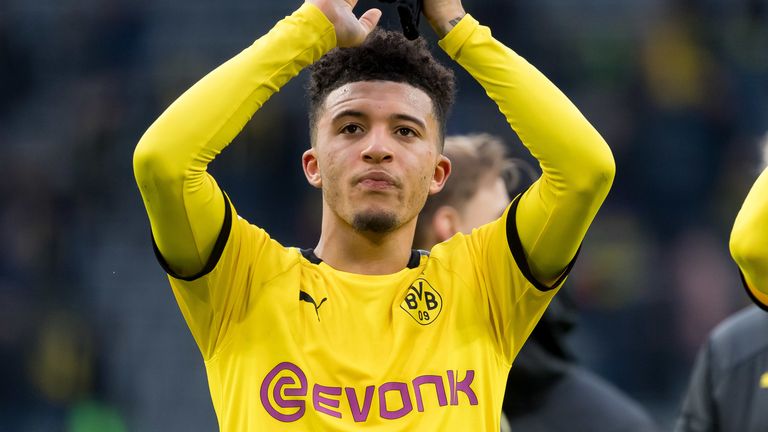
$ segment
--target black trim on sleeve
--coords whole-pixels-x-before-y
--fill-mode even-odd
[[[763,310],[768,312],[768,306],[759,300],[754,294],[748,284],[744,276],[743,272],[739,269],[739,273],[743,286],[746,291],[748,296],[754,304]]]
[[[190,282],[200,278],[211,272],[217,265],[222,255],[231,231],[232,223],[232,212],[229,199],[226,194],[222,192],[224,198],[225,210],[224,219],[221,230],[212,250],[211,254],[206,264],[201,271],[194,275],[186,277],[180,275],[172,270],[158,249],[153,234],[152,239],[153,249],[158,262],[168,275],[176,279],[182,280]]]
[[[580,246],[575,255],[563,272],[553,284],[549,286],[537,280],[533,275],[525,255],[516,224],[516,212],[522,194],[521,192],[513,201],[507,214],[506,227],[507,241],[512,255],[518,267],[525,278],[537,289],[545,292],[556,288],[561,285],[572,269],[578,257],[581,247]]]

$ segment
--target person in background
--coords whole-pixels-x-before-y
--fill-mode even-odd
[[[573,326],[576,312],[562,293],[553,300],[521,350],[510,371],[503,403],[504,420],[502,430],[534,432],[586,431],[595,432],[645,432],[658,431],[657,425],[639,404],[598,376],[576,363],[563,338]],[[524,160],[506,157],[504,144],[497,136],[482,134],[447,137],[444,153],[452,162],[452,174],[441,192],[429,197],[418,219],[414,247],[427,250],[459,233],[469,234],[475,229],[498,218],[512,198],[523,191],[537,175],[536,170]]]
[[[768,134],[762,145],[764,169],[749,192],[735,220],[730,239],[731,254],[738,267],[744,289],[754,304],[726,319],[711,332],[698,354],[675,428],[675,432],[768,432],[768,343]]]

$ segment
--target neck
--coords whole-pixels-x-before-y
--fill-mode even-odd
[[[320,239],[315,249],[315,254],[327,264],[335,269],[351,273],[374,275],[392,274],[406,268],[411,255],[412,245],[416,222],[415,218],[392,231],[384,234],[367,232],[360,232],[331,212],[324,212]]]

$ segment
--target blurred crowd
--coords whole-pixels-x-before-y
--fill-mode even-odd
[[[195,80],[242,49],[299,5],[300,1],[192,0],[3,0],[0,9],[0,244],[0,432],[208,431],[216,428],[201,358],[152,253],[148,223],[132,176],[132,148],[153,119]],[[678,410],[696,351],[713,325],[748,303],[727,250],[728,232],[741,202],[761,167],[758,143],[768,127],[768,0],[464,0],[465,7],[500,39],[539,68],[573,99],[612,147],[618,168],[615,186],[589,232],[576,267],[565,288],[582,313],[570,342],[580,361],[643,403],[662,425],[669,427]],[[259,112],[211,169],[244,218],[265,228],[282,244],[313,247],[319,232],[320,198],[300,174],[300,154],[309,146],[302,77],[290,83]],[[497,109],[465,72],[456,70],[460,81],[457,105],[449,122],[449,133],[490,132],[503,137],[517,157],[529,158]],[[384,5],[384,25],[396,29],[399,21],[390,6]],[[437,50],[431,31],[421,26]],[[376,2],[360,1],[361,9]]]

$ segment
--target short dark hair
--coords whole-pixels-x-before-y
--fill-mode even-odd
[[[384,30],[377,28],[369,35],[364,43],[359,46],[350,48],[335,48],[311,66],[311,73],[307,88],[307,95],[309,99],[309,116],[310,128],[313,138],[317,119],[329,93],[349,83],[364,81],[389,81],[408,84],[423,91],[431,98],[435,115],[438,122],[441,145],[445,132],[446,120],[455,99],[455,79],[453,71],[439,63],[429,50],[426,41],[421,37],[413,41],[408,40],[399,32]]]

